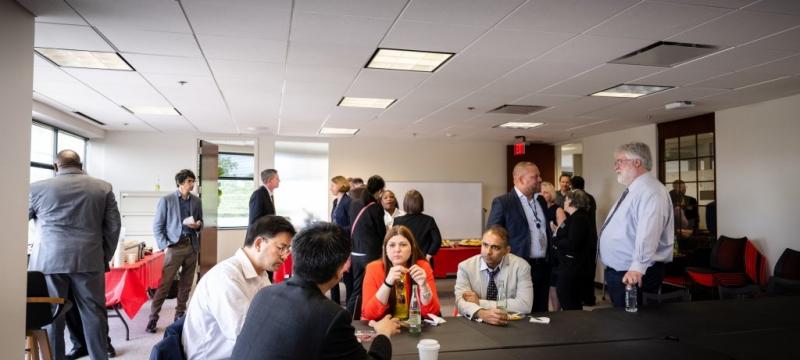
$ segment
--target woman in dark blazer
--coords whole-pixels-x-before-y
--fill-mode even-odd
[[[330,194],[334,197],[331,214],[331,222],[336,225],[342,228],[343,232],[349,237],[352,218],[350,214],[351,198],[347,193],[350,189],[349,181],[344,176],[336,176],[331,179]],[[352,276],[345,275],[342,280],[345,285],[345,300],[352,291],[353,283]],[[338,304],[341,303],[339,283],[331,289],[331,299]]]
[[[403,203],[403,209],[407,214],[394,219],[394,226],[401,225],[408,227],[412,232],[417,242],[419,249],[425,254],[425,258],[433,268],[434,264],[432,258],[438,251],[441,245],[442,240],[440,232],[436,223],[433,217],[422,213],[424,210],[424,200],[420,192],[413,189],[408,191],[405,195]]]
[[[563,310],[582,310],[581,285],[581,276],[587,263],[587,257],[590,252],[588,248],[591,244],[590,240],[592,223],[589,214],[590,199],[583,190],[572,190],[565,195],[564,209],[569,215],[564,221],[559,224],[555,237],[555,245],[558,249],[559,265],[559,274],[557,286],[557,292],[560,303]]]

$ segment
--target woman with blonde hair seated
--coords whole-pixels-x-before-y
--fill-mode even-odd
[[[417,293],[422,317],[426,318],[428,314],[440,314],[440,305],[433,275],[432,269],[417,245],[413,234],[407,227],[398,225],[389,229],[383,243],[383,255],[381,259],[373,261],[367,265],[362,290],[362,302],[361,318],[367,320],[378,320],[388,314],[395,318],[403,320],[408,318],[411,296],[412,285],[417,285]]]

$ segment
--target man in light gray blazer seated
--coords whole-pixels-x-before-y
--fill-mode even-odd
[[[155,334],[160,311],[175,276],[180,268],[180,280],[178,286],[177,303],[175,315],[175,321],[185,314],[186,306],[194,279],[199,250],[199,234],[203,224],[202,204],[200,198],[190,193],[194,188],[196,177],[192,170],[184,169],[176,174],[175,181],[178,188],[175,192],[161,198],[157,206],[153,227],[155,237],[158,247],[166,252],[165,256],[161,282],[153,298],[149,320],[145,331]]]
[[[77,310],[82,321],[88,352],[92,359],[106,359],[108,325],[105,304],[105,268],[112,256],[118,241],[121,226],[120,215],[110,183],[83,174],[80,156],[72,150],[62,150],[57,155],[55,165],[56,177],[32,183],[30,189],[29,218],[35,221],[36,237],[28,269],[45,273],[50,296],[68,298],[72,295],[74,301],[73,308]],[[62,316],[47,328],[54,358],[63,359],[65,355],[64,332],[65,323]]]
[[[505,325],[509,319],[507,314],[511,312],[526,313],[530,311],[533,299],[533,289],[530,270],[530,266],[527,261],[511,253],[506,230],[502,227],[496,225],[491,227],[483,234],[481,242],[481,253],[459,263],[455,291],[456,306],[458,313],[470,319],[484,322],[495,325]],[[505,310],[496,308],[499,291],[505,291],[507,306]]]

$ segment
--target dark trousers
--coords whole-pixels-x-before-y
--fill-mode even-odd
[[[605,267],[605,281],[608,292],[614,307],[625,307],[625,289],[626,285],[621,281],[627,271],[618,271],[609,267]],[[642,279],[642,284],[637,293],[637,302],[638,306],[642,306],[642,292],[657,292],[663,280],[664,274],[664,263],[656,262],[647,269]]]
[[[576,259],[563,256],[559,258],[559,269],[558,281],[556,285],[556,289],[559,302],[563,310],[582,310],[581,291],[582,269],[576,261]]]
[[[178,288],[176,312],[176,316],[183,314],[186,310],[186,306],[194,279],[198,255],[194,249],[190,241],[182,241],[177,244],[166,249],[161,281],[159,286],[152,300],[151,309],[150,320],[158,320],[161,308],[167,296],[173,280],[180,269],[180,280],[178,284]]]
[[[341,281],[344,285],[345,289],[345,297],[343,302],[340,296],[340,285],[336,284],[331,290],[331,299],[338,304],[345,303],[345,307],[353,291],[353,279],[352,270],[348,270],[343,276]]]
[[[591,248],[580,275],[579,285],[581,289],[580,292],[583,304],[591,306],[596,305],[595,290],[596,260],[596,243],[590,244]]]
[[[79,311],[75,308],[71,308],[65,315],[66,328],[68,329],[72,346],[72,352],[79,352],[85,350],[88,352],[85,336],[83,330],[83,323],[80,317]],[[109,351],[112,349],[111,340],[107,335],[107,342]],[[73,294],[69,294],[72,295],[69,300],[74,304],[76,301]]]
[[[77,308],[82,322],[82,327],[90,357],[94,360],[99,359],[107,359],[107,337],[108,333],[107,312],[105,306],[105,280],[103,272],[92,272],[88,273],[78,273],[46,274],[48,289],[51,296],[74,299],[73,308]],[[51,349],[54,359],[63,359],[65,355],[64,333],[65,321],[62,317],[46,328],[51,344]]]
[[[531,268],[531,274],[533,285],[533,304],[531,312],[533,313],[542,312],[548,312],[549,291],[551,275],[551,267],[545,258],[537,259],[528,258],[527,260]]]
[[[367,256],[351,256],[351,262],[350,273],[352,273],[352,280],[353,282],[352,291],[349,295],[347,303],[347,309],[350,313],[353,319],[360,319],[361,309],[361,304],[363,300],[359,300],[362,295],[362,288],[366,265],[369,261]]]

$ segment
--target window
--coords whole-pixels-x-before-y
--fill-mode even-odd
[[[275,145],[275,166],[281,179],[280,186],[276,191],[275,196],[276,213],[287,217],[296,228],[302,229],[314,222],[328,219],[328,191],[329,187],[328,164],[329,147],[327,143],[293,142],[287,142],[277,141]]]
[[[673,190],[673,181],[682,180],[686,186],[685,195],[697,200],[698,229],[702,232],[709,231],[706,215],[706,207],[715,200],[715,151],[714,128],[714,114],[708,114],[658,125],[660,146],[659,152],[660,179],[668,190]],[[680,220],[676,216],[676,222]]]
[[[53,163],[56,155],[60,150],[69,149],[74,151],[80,156],[85,168],[86,160],[86,149],[87,139],[60,129],[33,121],[31,130],[30,177],[30,183],[50,178],[54,176],[54,168]]]
[[[248,223],[249,203],[249,198],[253,192],[254,170],[254,156],[250,154],[223,152],[219,152],[219,190],[218,225],[220,228],[243,227],[247,227]]]

